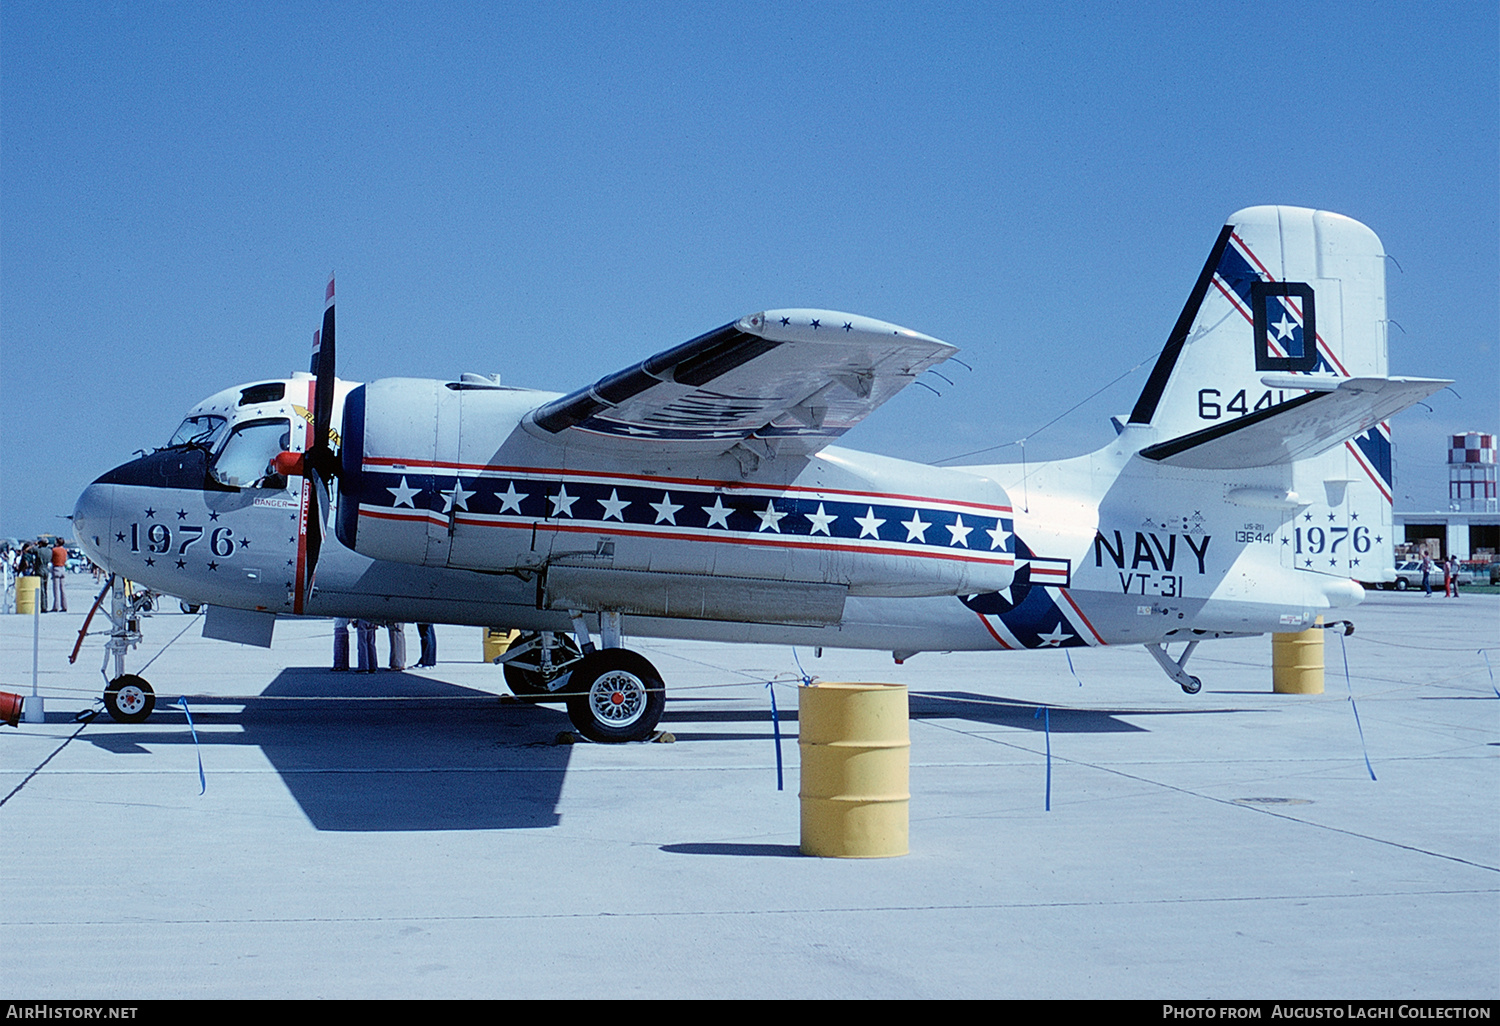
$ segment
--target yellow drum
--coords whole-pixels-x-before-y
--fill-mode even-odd
[[[1322,694],[1324,690],[1325,663],[1324,654],[1324,631],[1320,626],[1296,633],[1275,633],[1272,637],[1273,692],[1285,694]],[[1320,616],[1316,622],[1321,625],[1324,619]]]
[[[486,663],[492,662],[507,651],[520,632],[516,630],[505,630],[493,628],[486,628],[483,643],[483,656]]]
[[[17,614],[31,615],[35,614],[40,578],[36,576],[29,575],[16,578],[16,597],[15,610]]]
[[[801,852],[820,857],[888,857],[908,853],[909,799],[909,763],[908,694],[903,685],[859,683],[821,683],[799,688],[799,743],[801,755]]]

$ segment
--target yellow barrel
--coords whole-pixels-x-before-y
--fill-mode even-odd
[[[15,610],[17,614],[31,615],[35,613],[40,577],[27,575],[16,578],[16,595]]]
[[[901,685],[862,683],[820,683],[799,688],[799,742],[801,757],[801,852],[820,857],[889,857],[908,853],[909,797],[909,720],[907,687]]]
[[[1273,692],[1283,694],[1322,694],[1324,690],[1324,631],[1320,626],[1295,633],[1275,633],[1272,637]],[[1321,626],[1323,619],[1320,615],[1316,621]]]
[[[506,652],[511,643],[516,639],[520,632],[516,630],[506,630],[494,628],[486,628],[483,643],[483,657],[486,662],[491,662]]]

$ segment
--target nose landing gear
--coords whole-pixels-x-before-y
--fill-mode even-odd
[[[110,683],[103,694],[103,701],[111,718],[121,723],[137,723],[146,720],[154,709],[155,699],[153,690],[147,681],[135,674],[123,674]]]

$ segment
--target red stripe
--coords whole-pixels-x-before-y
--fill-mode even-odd
[[[1094,636],[1099,645],[1103,645],[1107,644],[1102,637],[1094,627],[1077,603],[1069,593],[1067,589],[1059,589],[1060,594],[1063,596],[1089,630]]]
[[[989,622],[985,615],[976,612],[976,614],[985,628],[1004,650],[1014,650],[1012,646],[1007,643],[994,629]]]
[[[1259,267],[1269,280],[1273,282],[1277,280],[1242,239],[1236,234],[1232,234],[1233,239],[1238,243],[1245,255]],[[1349,373],[1321,337],[1315,333],[1316,344],[1323,350],[1324,354],[1343,376],[1348,377]],[[1302,313],[1290,296],[1283,297],[1299,318],[1303,317]]]

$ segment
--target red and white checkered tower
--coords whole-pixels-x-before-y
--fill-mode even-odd
[[[1450,508],[1460,511],[1479,512],[1497,512],[1497,471],[1495,434],[1471,432],[1465,434],[1451,436],[1448,462],[1450,475],[1449,494]]]

